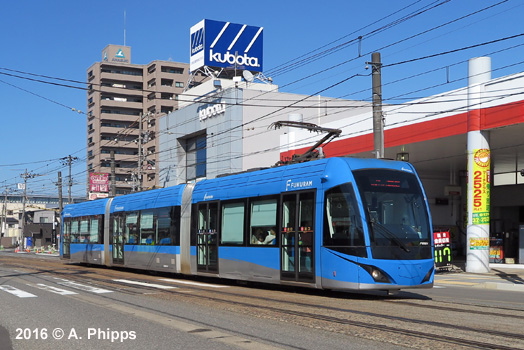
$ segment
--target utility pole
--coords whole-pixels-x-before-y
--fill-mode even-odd
[[[374,151],[376,155],[376,158],[382,158],[385,156],[384,151],[384,122],[382,112],[382,102],[381,79],[381,69],[382,65],[379,51],[372,54],[372,61],[365,64],[371,64],[372,72],[372,93],[373,115],[373,124],[374,146]]]
[[[21,224],[19,246],[19,252],[23,245],[24,236],[25,216],[26,197],[27,191],[27,181],[29,178],[33,178],[40,175],[37,175],[32,173],[28,173],[26,168],[24,173],[20,175],[24,180],[23,191],[23,208]]]
[[[68,191],[68,204],[71,204],[72,200],[71,193],[72,181],[71,172],[71,168],[72,162],[78,160],[78,158],[77,157],[73,157],[70,155],[69,155],[66,157],[60,159],[62,160],[64,165],[68,165],[69,169]]]
[[[116,179],[115,160],[115,155],[114,150],[111,150],[110,153],[111,170],[110,187],[110,195],[111,197],[115,197],[116,195]]]
[[[58,182],[57,186],[58,186],[59,206],[59,211],[61,214],[63,209],[63,205],[62,186],[62,175],[60,171],[58,173]]]
[[[59,216],[61,219],[61,214],[63,210],[63,206],[62,185],[62,175],[60,171],[58,173],[58,184],[59,206]],[[59,220],[60,225],[58,230],[55,229],[55,231],[52,238],[52,245],[54,241],[58,247],[59,242],[58,241],[57,236],[61,234],[61,220]]]
[[[139,119],[139,128],[138,149],[138,162],[137,166],[138,166],[137,172],[138,182],[137,188],[137,192],[140,192],[142,189],[142,181],[141,183],[142,177],[142,168],[143,164],[142,155],[142,132],[143,128],[142,123],[143,115],[141,112]]]
[[[2,218],[1,222],[0,233],[0,237],[2,237],[5,235],[5,231],[7,227],[6,220],[7,222],[7,199],[8,191],[7,186],[4,192],[5,195],[3,205],[1,217]]]
[[[143,118],[144,116],[148,118],[149,118],[150,114],[149,112],[144,115],[141,112],[139,119],[139,127],[138,150],[138,158],[137,181],[138,179],[137,191],[140,192],[142,191],[143,182],[142,180],[143,174],[142,174],[144,158],[143,151]]]

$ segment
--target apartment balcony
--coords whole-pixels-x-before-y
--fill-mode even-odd
[[[130,135],[137,136],[137,138],[139,134],[139,130],[134,128],[116,127],[102,126],[104,127],[100,127],[100,134],[109,134]]]
[[[105,72],[101,72],[101,76],[100,74],[102,80],[105,79],[116,81],[125,81],[138,82],[142,83],[143,79],[143,76],[139,75],[134,75],[124,74]]]
[[[125,108],[142,110],[142,102],[140,101],[141,102],[130,101],[130,99],[118,99],[120,100],[114,99],[115,100],[107,99],[100,99],[100,104],[101,108],[107,107],[120,108]]]

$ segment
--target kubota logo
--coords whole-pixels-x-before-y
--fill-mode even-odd
[[[191,34],[191,55],[192,55],[204,49],[204,28],[202,28],[197,31]]]
[[[258,57],[248,57],[246,53],[243,55],[238,55],[232,54],[228,51],[224,54],[219,52],[213,53],[213,49],[210,49],[210,62],[214,62],[212,61],[223,63],[229,63],[230,65],[234,65],[256,67],[260,67],[258,60]]]

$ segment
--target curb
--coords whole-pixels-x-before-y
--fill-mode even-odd
[[[474,286],[474,288],[479,288],[495,290],[511,291],[516,292],[524,292],[524,284],[499,283],[497,282],[484,282],[482,283],[478,283],[480,284]]]

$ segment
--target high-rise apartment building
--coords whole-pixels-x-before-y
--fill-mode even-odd
[[[89,67],[87,71],[88,90],[87,95],[87,173],[111,173],[111,151],[114,151],[116,195],[125,194],[138,190],[152,188],[158,185],[158,151],[157,118],[178,108],[178,95],[183,92],[189,76],[189,64],[167,61],[154,61],[146,65],[131,64],[131,48],[127,46],[108,45],[102,52],[102,60]],[[138,148],[142,143],[142,150]]]

